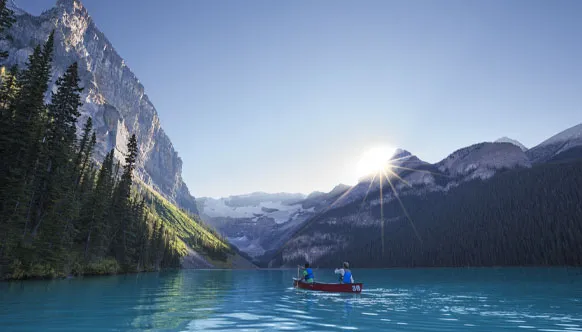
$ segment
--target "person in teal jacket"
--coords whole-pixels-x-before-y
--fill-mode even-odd
[[[314,281],[314,275],[312,270],[310,267],[309,263],[305,263],[305,265],[303,269],[303,280],[308,283],[313,283]]]

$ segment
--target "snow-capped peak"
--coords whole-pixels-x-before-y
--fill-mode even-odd
[[[578,139],[582,139],[582,123],[575,126],[565,130],[551,137],[538,145],[538,147],[551,144]]]
[[[523,144],[516,140],[512,139],[508,137],[503,137],[495,141],[495,143],[510,143],[519,147],[524,152],[528,150],[526,146],[523,145]]]
[[[413,156],[409,151],[402,149],[399,148],[395,150],[394,154],[391,158],[391,160],[398,160],[407,158]]]
[[[331,196],[332,196],[344,193],[346,191],[352,187],[349,186],[344,184],[340,184],[336,186],[329,192],[330,197]]]
[[[537,163],[549,160],[555,156],[572,148],[582,146],[582,123],[561,132],[553,136],[531,149],[527,151],[528,156],[532,162]]]

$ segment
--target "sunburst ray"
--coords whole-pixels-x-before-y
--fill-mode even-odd
[[[379,178],[380,192],[380,204],[381,224],[381,235],[382,251],[382,255],[383,257],[385,252],[384,237],[384,222],[383,203],[383,188],[382,177],[380,174]]]
[[[334,205],[340,201],[342,199],[348,195],[357,185],[351,187],[333,202],[328,208],[328,210],[334,207]]]
[[[422,244],[422,240],[415,226],[413,221],[405,207],[398,194],[395,187],[394,187],[389,178],[384,171],[383,173],[392,189],[393,192],[395,197],[399,203],[402,210],[406,217],[409,221],[412,227],[415,234]]]
[[[398,179],[409,187],[412,188],[412,185],[401,177],[396,173],[391,170],[392,169],[388,168],[385,170],[388,171],[390,174]]]
[[[360,212],[368,196],[374,182],[376,178],[377,174],[374,174],[372,180],[369,185],[365,195],[360,206]]]

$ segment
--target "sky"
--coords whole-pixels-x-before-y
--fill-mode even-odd
[[[193,195],[217,197],[253,192],[296,192],[329,191],[338,183],[355,184],[359,157],[373,147],[386,146],[406,149],[427,162],[437,162],[457,149],[476,143],[508,136],[530,147],[582,121],[582,0],[549,1],[531,0],[355,1],[321,0],[317,1],[221,0],[212,1],[84,0],[84,4],[95,21],[143,84],[161,119],[162,125],[183,160],[183,177]],[[37,14],[55,4],[53,0],[16,0],[19,6]]]

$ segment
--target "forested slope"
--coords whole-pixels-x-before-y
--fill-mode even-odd
[[[332,210],[315,218],[283,248],[270,266],[291,266],[309,260],[316,266],[335,266],[343,260],[348,260],[356,267],[409,267],[474,266],[551,265],[582,265],[582,159],[572,160],[572,155],[568,154],[567,162],[540,164],[530,169],[519,169],[503,172],[486,181],[476,180],[461,185],[446,192],[435,192],[420,196],[414,195],[402,197],[402,202],[409,214],[409,221],[396,199],[384,205],[382,219],[379,205],[372,206],[356,203]],[[370,193],[370,197],[378,196],[378,192]]]
[[[136,136],[132,135],[127,145],[127,152],[123,161],[116,161],[112,149],[99,164],[92,158],[97,141],[91,118],[87,120],[79,138],[76,131],[82,90],[76,63],[72,63],[58,80],[56,92],[48,92],[54,48],[54,37],[52,33],[44,45],[38,45],[29,59],[26,68],[2,68],[0,79],[0,205],[0,277],[13,279],[54,277],[72,274],[98,274],[145,271],[171,267],[180,267],[182,257],[188,253],[187,245],[213,260],[225,262],[234,254],[229,245],[219,238],[216,233],[170,203],[160,195],[135,183],[134,173],[139,152]],[[5,1],[0,1],[0,27],[3,29],[11,24],[10,11],[5,8]]]

